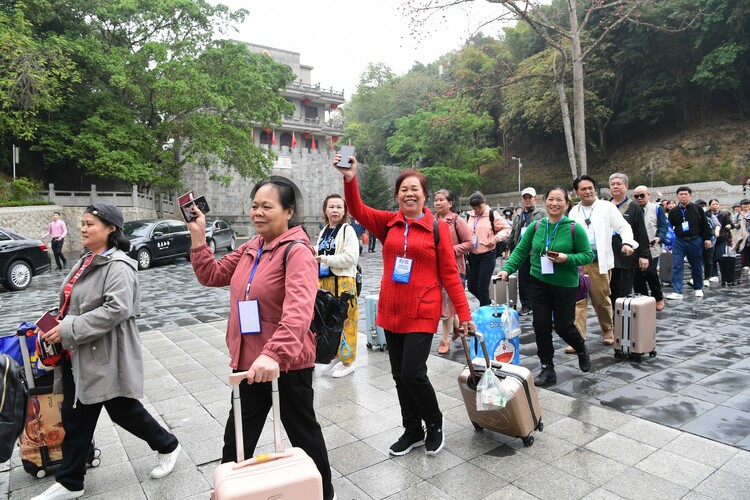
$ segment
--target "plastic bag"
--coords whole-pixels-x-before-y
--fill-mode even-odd
[[[487,369],[482,376],[477,386],[476,395],[476,407],[477,411],[489,411],[504,408],[513,394],[503,387],[501,382],[490,369]]]
[[[520,336],[521,332],[520,324],[514,310],[509,308],[508,308],[501,314],[501,321],[503,325],[503,331],[507,340],[512,339],[516,337]]]

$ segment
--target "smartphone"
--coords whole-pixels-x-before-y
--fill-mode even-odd
[[[190,199],[180,206],[181,207],[181,211],[186,222],[190,222],[196,218],[192,211],[193,206],[197,207],[204,215],[210,212],[210,208],[206,200],[205,196],[199,196],[199,197]],[[191,197],[193,192],[190,192]]]
[[[547,254],[548,257],[553,259],[559,256],[559,252],[552,251],[548,251]]]
[[[59,322],[53,314],[49,311],[36,321],[36,326],[41,332],[46,333],[59,324]]]
[[[351,168],[351,164],[348,157],[355,156],[355,147],[353,146],[343,145],[340,150],[341,158],[337,166],[341,168]]]

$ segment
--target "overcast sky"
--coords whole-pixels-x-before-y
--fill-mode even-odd
[[[312,66],[312,83],[321,83],[323,87],[344,90],[345,98],[349,100],[362,73],[370,62],[385,62],[398,76],[406,73],[415,62],[431,63],[441,55],[460,47],[467,38],[472,35],[481,22],[496,16],[503,7],[478,0],[460,8],[454,8],[444,22],[431,22],[422,32],[422,39],[417,39],[411,35],[411,28],[400,8],[406,0],[222,0],[208,0],[213,4],[223,3],[234,10],[244,8],[251,12],[239,32],[231,37],[245,41],[301,53],[301,64]],[[484,34],[497,36],[499,24],[481,29]]]

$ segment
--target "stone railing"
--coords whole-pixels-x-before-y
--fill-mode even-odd
[[[54,184],[50,183],[48,191],[42,193],[46,199],[57,205],[68,207],[84,207],[96,203],[109,203],[121,208],[129,207],[153,210],[158,213],[174,213],[176,208],[174,198],[170,195],[147,192],[140,192],[135,184],[130,192],[104,191],[97,191],[96,186],[92,184],[89,191],[56,191]]]

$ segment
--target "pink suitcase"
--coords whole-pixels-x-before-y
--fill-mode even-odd
[[[263,454],[244,461],[244,451],[241,418],[237,418],[241,413],[239,383],[246,378],[246,372],[240,372],[229,375],[233,393],[233,406],[238,462],[232,462],[219,465],[214,472],[214,490],[210,498],[218,500],[266,500],[272,498],[323,500],[322,478],[313,460],[300,448],[282,449],[278,386],[278,380],[272,380],[272,398],[275,453]]]
[[[631,296],[618,298],[615,303],[614,326],[614,344],[615,358],[627,357],[640,362],[641,356],[647,354],[651,357],[656,356],[656,298],[636,294]]]

